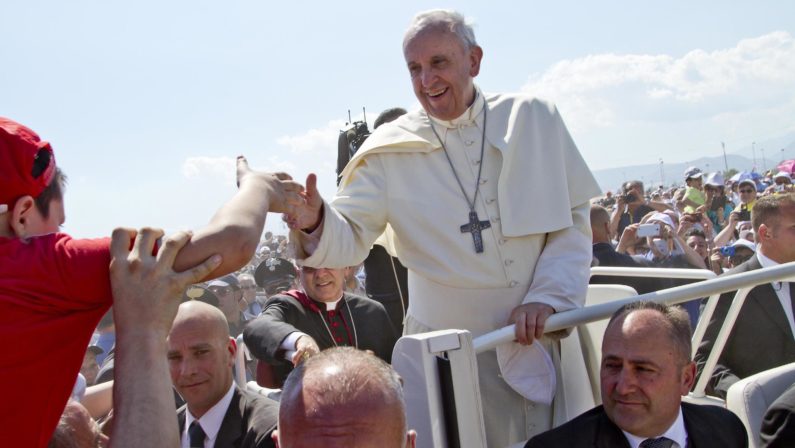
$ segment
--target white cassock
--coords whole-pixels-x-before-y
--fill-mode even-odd
[[[507,325],[511,310],[523,303],[542,302],[559,312],[583,306],[593,249],[589,221],[589,200],[601,193],[554,106],[525,95],[484,95],[478,91],[475,103],[460,117],[451,121],[432,120],[449,153],[451,161],[470,200],[474,194],[479,165],[483,164],[475,208],[480,221],[488,220],[492,226],[482,232],[484,253],[475,253],[472,234],[460,231],[469,219],[469,207],[425,111],[412,112],[382,126],[371,135],[343,171],[339,191],[329,204],[325,204],[319,242],[296,231],[292,233],[312,255],[299,262],[308,266],[343,267],[361,263],[378,237],[386,232],[388,249],[409,269],[409,304],[406,331],[412,333],[441,329],[467,329],[476,337]],[[550,406],[539,406],[517,394],[501,379],[494,350],[477,356],[489,446],[506,446],[552,427]],[[485,153],[481,161],[484,106],[487,103]],[[545,345],[557,359],[556,344],[546,339]]]

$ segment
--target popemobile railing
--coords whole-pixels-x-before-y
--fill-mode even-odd
[[[717,303],[720,294],[733,291],[737,292],[711,352],[700,375],[699,380],[690,395],[695,398],[705,397],[706,384],[711,376],[721,352],[748,293],[756,285],[778,281],[795,281],[795,261],[773,267],[724,276],[715,277],[714,273],[705,270],[642,268],[615,268],[601,267],[592,269],[592,275],[639,276],[677,278],[697,278],[693,275],[701,275],[709,280],[649,293],[607,303],[559,313],[550,316],[545,327],[545,332],[553,332],[609,317],[623,305],[640,300],[648,300],[668,304],[677,304],[699,298],[710,297],[701,315],[693,336],[693,356],[698,348]],[[502,343],[509,342],[514,339],[515,326],[511,325],[473,339],[474,350],[479,353],[489,350]]]
[[[480,448],[486,446],[476,361],[477,354],[514,340],[515,326],[511,325],[475,338],[466,330],[445,330],[401,337],[396,345],[392,360],[393,366],[403,378],[409,426],[418,430],[417,446]],[[729,333],[750,290],[756,285],[778,281],[795,281],[795,261],[773,267],[720,277],[708,270],[639,268],[592,268],[592,275],[705,279],[699,282],[555,314],[548,318],[544,332],[553,332],[608,318],[621,306],[639,300],[649,300],[661,303],[676,304],[706,297],[710,298],[701,313],[693,338],[694,353],[703,338],[706,327],[715,309],[720,294],[732,291],[737,291],[721,330],[694,389],[688,397],[689,401],[723,404],[722,400],[705,396],[704,392]],[[245,357],[242,350],[237,354],[237,382],[242,385],[246,380],[244,370]],[[261,393],[264,389],[252,382],[248,382],[248,387]],[[239,347],[243,348],[242,338],[238,338]]]

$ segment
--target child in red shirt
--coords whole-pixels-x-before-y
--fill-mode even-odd
[[[56,165],[51,145],[27,127],[0,116],[0,338],[5,344],[0,353],[0,383],[6,388],[0,408],[0,442],[3,446],[40,447],[46,446],[64,408],[80,367],[87,343],[100,318],[112,304],[109,276],[109,239],[75,239],[57,231],[64,221],[63,190],[64,177]],[[178,272],[195,266],[214,254],[222,255],[222,264],[209,276],[214,278],[237,269],[247,263],[257,246],[268,211],[285,212],[289,204],[301,201],[301,186],[292,182],[285,176],[253,172],[242,157],[238,159],[238,192],[216,214],[207,226],[194,234],[189,244],[180,251],[174,266]]]

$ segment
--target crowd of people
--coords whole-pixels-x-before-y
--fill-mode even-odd
[[[681,189],[647,191],[640,181],[625,182],[618,194],[603,196],[554,106],[521,94],[486,94],[474,84],[484,54],[469,23],[455,11],[433,10],[417,14],[403,38],[403,56],[421,109],[386,119],[343,168],[337,195],[327,202],[319,195],[314,173],[302,184],[283,174],[252,171],[243,157],[237,159],[238,191],[203,228],[168,236],[156,228],[116,229],[111,238],[75,239],[58,231],[64,220],[64,175],[56,164],[52,146],[30,129],[10,119],[0,118],[0,333],[11,345],[0,356],[0,376],[9,386],[0,415],[0,442],[7,446],[252,447],[358,446],[413,447],[419,436],[408,426],[401,380],[388,364],[398,335],[461,327],[477,336],[514,323],[516,340],[477,355],[486,443],[495,447],[527,442],[527,446],[609,446],[658,447],[745,446],[746,432],[738,418],[725,409],[682,403],[714,341],[732,297],[722,297],[695,360],[691,358],[690,335],[700,313],[698,300],[683,309],[641,301],[616,311],[608,325],[602,348],[601,387],[604,404],[567,422],[566,394],[561,393],[561,336],[543,331],[549,315],[583,307],[591,266],[661,267],[707,269],[725,275],[795,261],[795,202],[790,175],[776,173],[759,181],[752,177],[732,183],[694,167],[685,172]],[[739,378],[795,360],[792,292],[781,284],[759,286],[743,309],[747,323],[735,327],[710,384],[717,396]],[[406,266],[408,309],[397,310],[366,295],[369,279],[360,266],[376,244]],[[283,213],[291,235],[262,232],[268,213]],[[640,293],[667,288],[671,280],[624,279]],[[234,375],[245,375],[273,392],[259,395],[236,385]],[[516,370],[528,365],[543,366],[545,372],[528,379]],[[761,356],[749,345],[760,342],[776,348]],[[237,350],[245,350],[246,367],[235,367]]]

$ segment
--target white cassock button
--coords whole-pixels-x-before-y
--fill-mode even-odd
[[[480,182],[481,185],[485,184],[487,181],[487,179],[481,179]]]
[[[507,266],[510,266],[513,262],[514,261],[510,259],[506,259],[504,263],[506,267]]]
[[[464,142],[466,146],[472,146],[474,143],[474,141],[472,140],[467,140]]]
[[[488,198],[486,201],[487,204],[490,204],[494,202],[496,200],[493,198]]]
[[[509,283],[509,287],[513,288],[514,287],[518,285],[518,282],[516,281],[512,281]]]
[[[473,165],[479,165],[481,161],[479,160],[473,160]]]
[[[500,245],[504,245],[506,241],[506,239],[502,238],[501,237],[498,241],[499,246]]]

